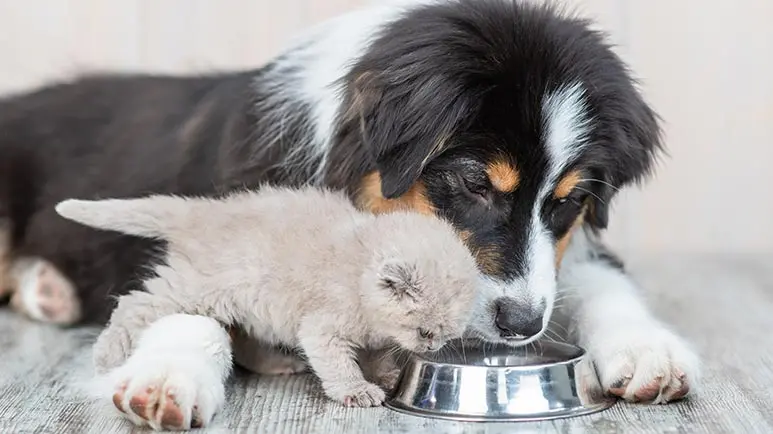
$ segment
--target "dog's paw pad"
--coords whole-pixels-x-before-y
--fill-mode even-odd
[[[146,422],[152,427],[173,430],[182,430],[187,429],[185,410],[176,400],[174,391],[151,385],[128,396],[125,388],[117,392],[113,397],[113,403],[119,411],[125,414],[130,414]]]
[[[641,402],[657,404],[670,402],[687,396],[691,391],[691,381],[697,381],[699,373],[699,363],[697,355],[677,336],[666,330],[650,330],[646,332],[634,330],[619,330],[605,337],[599,336],[595,343],[592,353],[600,375],[602,384],[609,394],[620,397],[630,402]]]
[[[119,411],[130,418],[138,425],[148,425],[155,429],[178,430],[184,430],[194,426],[194,420],[201,427],[201,416],[194,415],[194,410],[199,408],[195,405],[191,405],[190,401],[194,399],[195,390],[191,389],[190,385],[183,385],[183,390],[177,390],[178,382],[160,378],[147,385],[139,385],[131,380],[129,382],[130,386],[122,386],[112,397],[113,404]]]
[[[34,319],[44,322],[66,325],[74,323],[80,319],[80,305],[74,285],[50,263],[41,259],[28,259],[14,270],[14,277],[17,287],[11,299],[12,307]]]
[[[107,374],[112,392],[112,404],[125,417],[138,426],[148,426],[156,430],[184,430],[207,425],[224,401],[224,387],[218,373],[212,371],[212,367],[196,353],[182,354],[172,352],[161,354],[136,354],[123,365]]]

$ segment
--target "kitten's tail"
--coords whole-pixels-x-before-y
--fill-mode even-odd
[[[179,225],[181,220],[190,211],[184,198],[171,196],[152,196],[147,198],[127,199],[85,200],[71,199],[65,200],[56,205],[55,209],[58,214],[65,218],[94,228],[117,231],[126,234],[150,238],[159,238],[168,236],[173,224]]]

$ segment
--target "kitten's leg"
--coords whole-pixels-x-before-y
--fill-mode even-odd
[[[31,318],[39,321],[63,325],[75,324],[81,317],[80,305],[74,284],[52,264],[44,259],[35,257],[16,258],[11,264],[9,272],[6,276],[6,285],[11,293],[11,306],[17,311]]]
[[[308,368],[307,364],[300,358],[297,355],[284,351],[280,348],[273,346],[254,338],[248,336],[240,330],[236,329],[233,334],[233,355],[235,363],[252,372],[262,375],[290,375],[305,372]]]
[[[579,230],[573,238],[559,274],[559,290],[563,292],[563,304],[571,311],[567,316],[573,319],[572,333],[580,345],[584,347],[593,358],[599,372],[601,383],[607,391],[628,401],[663,403],[681,398],[695,389],[699,375],[699,359],[690,346],[651,313],[638,293],[639,289],[622,268],[621,262],[612,256],[590,232]]]
[[[122,365],[132,353],[140,337],[150,324],[165,316],[182,313],[179,305],[171,300],[161,296],[142,291],[134,291],[119,298],[118,303],[112,314],[108,324],[98,337],[93,346],[92,355],[97,373],[102,373]],[[167,285],[163,279],[152,279],[145,285]]]
[[[386,392],[390,392],[396,386],[400,375],[400,371],[395,356],[395,350],[391,348],[384,348],[382,349],[374,349],[360,350],[358,359],[360,366],[366,379],[382,387]]]
[[[300,344],[307,357],[309,365],[320,380],[325,393],[331,398],[342,403],[346,406],[361,407],[380,406],[385,398],[385,392],[377,385],[366,381],[360,368],[355,359],[355,349],[352,343],[339,337],[337,332],[328,328],[323,325],[330,322],[329,318],[310,318],[304,320],[298,332]]]
[[[111,398],[114,405],[124,416],[138,426],[146,425],[157,430],[182,430],[209,425],[214,414],[221,409],[224,403],[224,384],[232,369],[230,338],[224,327],[216,320],[203,316],[177,314],[163,317],[146,328],[142,333],[133,352],[126,363],[97,379],[100,387]]]

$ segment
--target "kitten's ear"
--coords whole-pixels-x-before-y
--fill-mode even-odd
[[[400,299],[405,298],[416,299],[420,294],[418,269],[414,264],[410,264],[403,261],[387,260],[380,265],[378,274],[379,284],[383,289],[390,292]]]

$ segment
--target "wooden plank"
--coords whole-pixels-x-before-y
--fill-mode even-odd
[[[773,270],[768,265],[773,257],[702,256],[666,256],[656,259],[632,261],[634,273],[647,290],[648,297],[660,316],[695,343],[706,363],[704,387],[695,399],[665,406],[619,405],[596,415],[548,422],[516,424],[478,424],[449,422],[407,416],[385,409],[348,409],[327,400],[310,376],[278,377],[259,377],[239,370],[227,386],[227,407],[215,418],[215,426],[200,433],[270,433],[274,434],[339,433],[503,433],[508,432],[543,433],[769,433],[773,430],[773,345],[768,333],[773,327],[773,294],[769,289],[773,283]],[[107,404],[90,401],[82,386],[91,376],[90,347],[97,329],[81,328],[62,330],[25,321],[4,308],[0,312],[0,350],[0,433],[92,433],[133,432],[130,425],[117,418]]]

